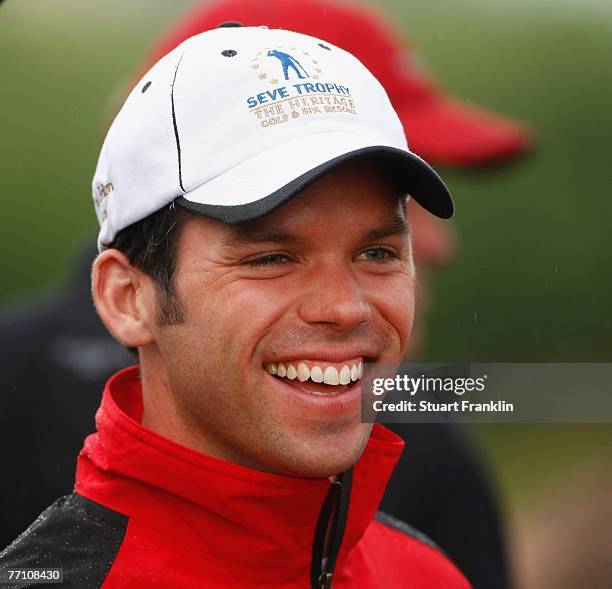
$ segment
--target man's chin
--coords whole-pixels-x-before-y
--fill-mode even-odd
[[[280,471],[284,474],[291,476],[314,478],[322,478],[334,476],[351,468],[359,459],[367,443],[373,424],[360,423],[349,431],[339,432],[328,432],[307,436],[302,440],[293,440],[291,451],[283,453],[278,465]]]

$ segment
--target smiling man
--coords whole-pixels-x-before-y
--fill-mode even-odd
[[[238,464],[265,471],[302,476],[330,476],[346,470],[358,459],[369,436],[371,426],[360,422],[360,382],[365,361],[398,361],[407,342],[413,314],[414,282],[408,231],[398,191],[378,162],[363,161],[341,165],[304,190],[284,206],[248,224],[230,225],[196,214],[180,214],[182,229],[178,241],[172,317],[160,317],[154,283],[142,279],[118,248],[104,251],[97,261],[94,269],[95,299],[104,322],[120,341],[139,347],[144,395],[143,425],[189,447]]]
[[[139,366],[120,371],[108,381],[96,419],[97,431],[87,438],[79,458],[74,493],[57,501],[0,556],[2,581],[14,570],[60,568],[68,585],[81,587],[326,588],[405,587],[468,587],[462,575],[435,547],[405,524],[376,513],[387,480],[404,444],[392,432],[360,421],[361,382],[365,363],[399,363],[408,345],[414,310],[415,280],[406,214],[406,193],[435,216],[450,217],[454,207],[445,185],[427,164],[408,150],[402,127],[381,86],[356,58],[329,43],[305,35],[263,28],[225,27],[192,37],[159,61],[136,86],[108,132],[92,186],[100,226],[99,253],[93,268],[93,299],[104,324],[119,341],[138,352]],[[284,71],[279,52],[300,63],[303,79]]]

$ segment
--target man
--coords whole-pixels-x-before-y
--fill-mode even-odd
[[[89,280],[92,252],[87,252],[76,262],[73,276],[66,288],[55,296],[20,309],[7,309],[0,320],[0,358],[4,385],[1,398],[0,427],[5,443],[1,444],[0,463],[11,475],[2,487],[3,503],[12,506],[0,514],[0,547],[7,545],[56,496],[69,492],[74,476],[74,457],[93,426],[93,417],[107,374],[131,363],[127,354],[104,330],[91,306]],[[249,25],[264,23],[325,38],[357,55],[384,84],[409,136],[413,150],[435,163],[459,166],[499,164],[524,151],[528,144],[523,125],[471,108],[446,95],[419,64],[422,60],[375,11],[356,6],[320,0],[278,1],[226,0],[215,4],[200,4],[162,36],[152,56],[156,60],[186,38],[228,20],[239,20]],[[382,509],[421,528],[457,563],[475,587],[505,587],[506,570],[496,509],[487,482],[474,455],[458,431],[445,425],[424,424],[417,426],[392,426],[409,442],[383,498]],[[448,262],[455,250],[451,226],[409,201],[412,243],[419,279],[418,321],[423,312],[428,272],[433,266]],[[416,337],[414,327],[409,346],[414,350]],[[449,484],[453,487],[452,501],[448,495]],[[48,383],[40,395],[40,382]]]
[[[75,493],[54,503],[0,558],[2,569],[63,567],[65,580],[78,587],[287,587],[468,587],[461,573],[433,547],[406,526],[389,519],[373,520],[387,478],[403,443],[383,427],[360,422],[360,383],[365,363],[399,363],[407,348],[414,309],[415,282],[404,198],[406,192],[433,214],[446,218],[453,214],[452,199],[434,170],[407,149],[403,129],[380,84],[355,58],[332,44],[313,37],[258,26],[217,29],[191,38],[158,62],[135,87],[108,132],[94,177],[93,194],[100,228],[92,291],[98,313],[111,333],[127,347],[138,351],[139,366],[120,371],[108,382],[97,418],[97,432],[88,438],[79,457]],[[310,81],[284,79],[278,61],[266,54],[273,49],[299,56]]]
[[[263,3],[256,0],[222,0],[210,3],[197,3],[179,22],[160,38],[150,57],[153,62],[193,34],[216,27],[221,22],[234,20],[253,26],[261,24],[296,31],[326,39],[358,57],[381,82],[401,120],[414,151],[433,164],[466,168],[500,165],[524,154],[531,146],[530,132],[524,123],[492,113],[448,95],[425,65],[424,60],[398,33],[379,10],[361,4],[324,0],[269,0]],[[511,586],[502,525],[495,496],[478,451],[459,427],[452,424],[391,424],[389,428],[404,438],[407,446],[391,479],[381,505],[383,510],[419,528],[441,546],[477,589],[503,589]],[[450,261],[455,253],[456,241],[451,225],[428,213],[412,201],[409,205],[414,255],[419,281],[417,308],[410,344],[409,357],[414,359],[424,335],[423,322],[429,302],[429,278],[433,269]]]
[[[151,55],[153,61],[190,36],[231,20],[254,26],[262,23],[327,39],[358,57],[374,74],[384,86],[416,153],[435,164],[466,168],[499,165],[523,154],[530,148],[531,140],[526,124],[487,111],[448,95],[426,67],[422,58],[375,8],[357,4],[325,0],[270,0],[264,3],[254,0],[222,0],[217,2],[197,4],[159,40]],[[422,530],[441,546],[477,589],[511,587],[502,524],[482,457],[458,425],[442,424],[390,424],[390,428],[406,440],[407,448],[393,474],[382,501],[382,509]],[[423,321],[427,311],[429,276],[434,268],[449,263],[455,252],[455,238],[451,225],[426,212],[413,201],[409,203],[414,255],[419,279],[417,312],[410,342],[410,358],[414,358],[424,336]]]

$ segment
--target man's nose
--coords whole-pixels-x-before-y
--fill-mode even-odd
[[[351,269],[346,263],[338,262],[319,265],[317,269],[312,271],[309,284],[302,296],[298,312],[301,318],[306,322],[312,324],[326,324],[337,328],[343,331],[348,331],[369,320],[372,310],[364,289],[359,283]]]

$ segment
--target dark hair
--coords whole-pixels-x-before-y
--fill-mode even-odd
[[[156,325],[172,325],[184,322],[184,309],[181,301],[176,292],[174,277],[176,268],[178,244],[185,222],[197,214],[172,204],[121,230],[108,247],[121,251],[127,258],[131,265],[150,277],[154,284],[157,302]],[[137,349],[127,347],[131,354],[137,355]]]

